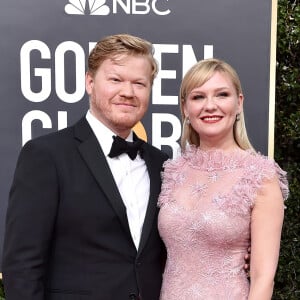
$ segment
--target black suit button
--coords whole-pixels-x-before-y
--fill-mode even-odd
[[[130,293],[129,295],[129,299],[132,300],[137,300],[138,299],[135,293]]]
[[[136,264],[137,267],[140,267],[141,266],[141,262],[137,261]]]

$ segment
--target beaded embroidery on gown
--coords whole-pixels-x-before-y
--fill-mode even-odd
[[[160,300],[220,300],[246,300],[249,292],[249,285],[244,268],[244,256],[250,243],[250,226],[251,210],[257,194],[263,186],[264,181],[272,178],[277,175],[284,200],[288,195],[288,186],[285,172],[272,160],[251,150],[238,150],[228,154],[220,150],[202,151],[191,146],[183,155],[175,160],[168,160],[165,165],[162,188],[158,203],[160,210],[158,220],[158,226],[160,234],[166,246],[168,254],[163,280]]]

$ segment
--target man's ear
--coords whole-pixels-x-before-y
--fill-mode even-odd
[[[85,85],[87,94],[90,95],[92,92],[94,84],[94,77],[88,72],[86,72],[85,79]]]

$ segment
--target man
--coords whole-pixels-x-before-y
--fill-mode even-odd
[[[90,100],[90,108],[85,117],[73,126],[58,132],[32,140],[23,147],[19,157],[11,190],[8,206],[3,256],[3,278],[7,300],[80,300],[121,300],[130,299],[157,300],[159,296],[165,252],[157,230],[157,199],[160,191],[162,164],[167,159],[167,155],[141,140],[130,129],[142,119],[148,107],[152,84],[157,71],[157,66],[153,56],[152,44],[142,39],[127,34],[108,36],[96,44],[89,57],[86,78],[86,89]],[[120,141],[127,153],[111,148],[113,140]],[[129,150],[125,149],[126,143],[122,138],[130,141]],[[132,149],[138,150],[137,155]]]

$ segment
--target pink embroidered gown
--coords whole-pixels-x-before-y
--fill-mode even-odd
[[[258,192],[266,180],[271,179],[277,174],[284,198],[287,198],[288,188],[285,174],[273,160],[249,150],[245,151],[239,150],[228,154],[219,150],[212,150],[207,152],[191,147],[180,157],[173,161],[169,160],[165,164],[162,189],[158,204],[160,209],[158,224],[160,234],[166,246],[168,254],[163,280],[160,300],[219,300],[241,300],[246,299],[249,292],[249,283],[243,268],[245,263],[244,256],[250,243],[250,228],[251,210]]]

